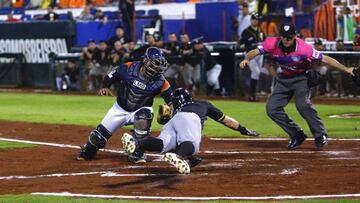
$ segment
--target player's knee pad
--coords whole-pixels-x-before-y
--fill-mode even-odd
[[[151,110],[146,108],[142,108],[144,109],[141,109],[135,113],[134,122],[134,129],[135,137],[140,138],[142,138],[149,135],[150,134],[150,130],[153,117],[153,114]]]
[[[97,128],[92,131],[89,136],[89,140],[88,140],[90,144],[97,148],[104,148],[106,144],[108,139],[110,138],[112,134],[102,125],[100,124]]]

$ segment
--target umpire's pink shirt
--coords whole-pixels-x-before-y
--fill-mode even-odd
[[[278,47],[281,40],[281,37],[269,37],[261,43],[263,44],[257,46],[261,54],[269,53],[275,61],[279,63],[281,68],[281,72],[283,75],[290,76],[298,74],[304,74],[305,70],[309,68],[312,60],[321,60],[323,56],[320,52],[314,49],[311,45],[307,44],[302,40],[296,37],[296,47],[295,51],[288,54],[284,54],[282,50]]]

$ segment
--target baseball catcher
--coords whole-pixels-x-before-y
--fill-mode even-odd
[[[125,125],[134,124],[134,139],[142,138],[149,135],[153,114],[152,106],[154,97],[160,93],[166,103],[170,105],[172,91],[168,82],[162,75],[167,68],[167,62],[162,53],[158,48],[150,47],[146,50],[143,61],[139,62],[133,62],[127,63],[118,67],[107,75],[103,81],[103,88],[99,90],[99,95],[113,95],[109,87],[117,81],[119,85],[117,91],[117,100],[105,116],[102,121],[90,134],[87,142],[81,149],[78,160],[90,160],[94,158],[96,153],[100,148],[104,148],[114,132]],[[136,163],[145,162],[144,153],[134,153],[128,157],[129,161]]]
[[[251,136],[257,136],[260,134],[255,131],[248,129],[241,125],[234,119],[226,115],[220,110],[207,101],[194,101],[188,91],[182,87],[174,91],[172,98],[172,102],[174,110],[172,118],[165,124],[160,133],[159,137],[148,136],[141,139],[135,139],[132,135],[125,133],[122,138],[123,147],[126,152],[131,154],[138,151],[144,153],[144,151],[154,151],[164,153],[164,160],[170,164],[176,167],[179,173],[186,174],[190,173],[190,167],[195,167],[202,160],[194,155],[199,152],[201,139],[201,133],[205,120],[209,117],[214,120],[221,123],[227,127],[240,132],[242,135]]]

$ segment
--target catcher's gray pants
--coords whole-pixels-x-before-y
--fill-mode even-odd
[[[195,148],[194,154],[198,152],[200,147],[201,137],[201,131],[202,129],[200,117],[197,114],[188,112],[178,112],[163,128],[158,138],[163,141],[163,148],[161,153],[165,153],[170,151],[176,149],[177,146],[186,141],[192,142]]]
[[[306,75],[300,75],[292,77],[284,78],[286,77],[279,76],[272,95],[268,99],[266,109],[268,116],[282,128],[286,131],[291,138],[296,136],[297,133],[302,129],[292,120],[288,116],[284,110],[284,108],[288,103],[293,95],[295,98],[295,102],[297,110],[306,121],[314,137],[318,137],[326,134],[326,130],[322,122],[312,104],[310,100],[310,91],[308,87]]]

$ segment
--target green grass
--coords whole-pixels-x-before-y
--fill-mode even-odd
[[[22,202],[30,203],[39,203],[37,202],[46,203],[60,203],[58,202],[67,203],[88,203],[86,202],[95,203],[120,203],[139,202],[154,203],[158,202],[165,203],[175,202],[180,203],[187,203],[192,201],[139,201],[133,200],[132,201],[128,200],[108,200],[104,199],[84,198],[78,198],[58,197],[48,196],[26,195],[4,195],[0,197],[0,203],[24,203]],[[277,201],[275,202],[289,203],[355,203],[360,201],[360,199],[339,199],[337,200],[309,200],[287,201]],[[242,203],[271,203],[268,201],[212,201],[202,201],[200,202],[214,203],[220,202],[223,203],[233,203],[237,202]],[[200,201],[193,201],[194,202],[198,202]],[[271,201],[272,203],[276,201]]]
[[[31,147],[35,147],[37,145],[27,144],[14,142],[10,142],[0,141],[0,150],[16,149],[19,148]]]
[[[41,123],[64,124],[70,124],[91,126],[95,126],[100,123],[103,117],[115,101],[115,97],[85,96],[63,95],[31,94],[0,93],[0,119],[4,120],[34,122]],[[286,134],[265,114],[265,103],[254,103],[235,101],[212,101],[214,105],[222,109],[225,113],[238,120],[245,126],[259,131],[263,137],[268,137],[279,136],[286,137]],[[355,127],[360,127],[360,118],[344,119],[332,119],[328,118],[329,115],[336,114],[360,112],[360,105],[355,106],[343,105],[315,105],[320,117],[322,118],[331,137],[352,137],[360,135],[360,131],[355,130]],[[238,132],[226,128],[210,119],[205,124],[204,134],[208,136],[225,137],[230,137],[239,136]],[[309,130],[305,122],[296,110],[295,106],[292,103],[285,107],[291,118],[297,122],[309,134]],[[154,112],[156,113],[158,105],[162,103],[163,99],[155,99]],[[162,127],[153,121],[153,129],[158,132]]]

